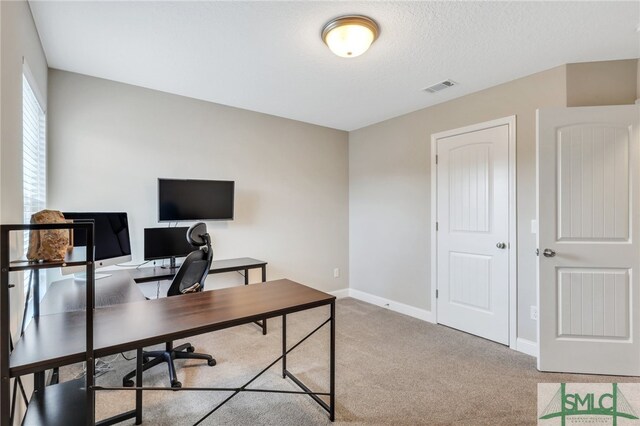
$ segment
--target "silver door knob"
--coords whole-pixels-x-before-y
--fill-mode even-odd
[[[543,256],[550,258],[556,256],[556,252],[554,250],[546,248],[543,252]]]
[[[500,242],[496,244],[496,247],[500,249],[505,249],[507,247],[506,243],[502,242]]]

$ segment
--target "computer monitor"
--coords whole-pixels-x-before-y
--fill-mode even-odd
[[[63,212],[65,219],[69,219],[75,221],[93,221],[94,225],[94,245],[95,249],[94,253],[95,267],[99,268],[130,261],[131,259],[131,251],[127,213],[123,212]],[[73,232],[73,246],[86,246],[86,236],[84,232]],[[86,267],[72,267],[62,268],[62,274],[79,273],[84,271]],[[109,275],[103,275],[96,274],[96,278],[102,278]],[[82,279],[81,274],[75,277]]]
[[[168,227],[160,228],[144,228],[144,261],[160,259],[171,259],[169,268],[176,268],[175,258],[179,257],[184,257],[196,249],[187,240],[186,235],[189,227]]]

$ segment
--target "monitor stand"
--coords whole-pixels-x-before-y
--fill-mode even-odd
[[[85,273],[76,273],[73,275],[75,281],[79,281],[86,282],[87,274]],[[113,274],[95,273],[94,276],[94,280],[97,280],[109,277]]]
[[[179,269],[180,265],[176,265],[176,257],[171,257],[170,260],[170,265],[168,266],[161,266],[161,268],[165,269],[169,269],[170,271],[174,271],[178,269]]]

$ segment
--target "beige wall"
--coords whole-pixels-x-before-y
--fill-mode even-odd
[[[567,106],[574,107],[600,105],[614,105],[633,104],[637,98],[638,88],[638,60],[625,60],[567,64]]]
[[[2,223],[21,223],[23,212],[22,183],[22,90],[23,60],[28,64],[33,76],[35,86],[44,96],[43,102],[46,103],[47,80],[47,63],[27,1],[2,2],[0,4],[0,90],[2,95],[0,99],[0,189],[1,198],[0,207],[0,219]],[[23,295],[19,288],[12,293],[12,325],[14,330],[20,315]],[[12,256],[18,256],[17,251],[22,248],[21,236],[16,233],[12,242]],[[11,281],[21,282],[19,276],[12,276]]]
[[[637,73],[636,86],[636,100],[640,100],[640,60],[639,58],[636,62]]]
[[[213,241],[215,258],[254,257],[268,261],[268,279],[287,277],[326,291],[348,288],[348,133],[340,131],[105,80],[52,69],[49,75],[49,207],[62,210],[99,211],[125,211],[129,213],[134,262],[143,261],[143,227],[168,226],[157,222],[157,178],[162,177],[236,180],[235,221],[207,222]],[[240,274],[225,274],[211,277],[209,288],[243,282]],[[334,268],[341,268],[341,278],[333,278]]]
[[[529,317],[529,306],[536,305],[536,235],[531,233],[531,221],[536,217],[535,194],[535,109],[541,107],[566,105],[565,67],[562,66],[355,131],[350,133],[350,284],[352,288],[426,310],[431,310],[430,289],[430,137],[433,133],[516,114],[517,118],[518,300],[518,337],[536,341],[536,325]]]
[[[15,2],[0,2],[2,10],[1,45],[1,69],[2,103],[1,117],[2,127],[1,164],[2,194],[1,217],[4,222],[22,222],[22,88],[23,58],[31,70],[37,87],[46,102],[47,82],[47,63],[27,1],[17,1]]]
[[[2,87],[1,70],[2,72],[2,33],[3,29],[2,20],[2,7],[0,4],[0,142],[3,135],[2,130],[2,100],[4,99]],[[2,218],[2,174],[0,171],[0,223],[3,223]],[[0,144],[0,168],[2,164],[2,148]],[[0,250],[0,255],[2,254]]]
[[[27,1],[10,2],[2,1],[0,5],[0,171],[0,223],[21,223],[23,211],[22,186],[22,87],[23,57],[29,65],[37,88],[46,96],[47,84],[47,64]],[[21,285],[11,291],[11,328],[15,336],[21,316],[24,296]],[[11,247],[11,257],[18,257],[22,247],[21,240],[22,236],[15,232]],[[22,283],[22,274],[12,274],[10,280],[15,283]],[[30,378],[25,378],[24,383],[30,393]],[[18,398],[18,414],[23,410],[21,399]],[[46,102],[46,97],[42,100]]]
[[[530,306],[536,306],[536,236],[531,231],[531,221],[536,218],[535,190],[536,158],[536,143],[535,112],[537,108],[553,106],[604,105],[634,102],[638,88],[638,60],[624,60],[562,66],[351,132],[349,148],[350,222],[350,287],[365,292],[427,311],[431,311],[430,288],[430,136],[434,133],[512,115],[517,116],[517,185],[518,255],[517,334],[520,338],[536,342],[536,322],[530,319]]]

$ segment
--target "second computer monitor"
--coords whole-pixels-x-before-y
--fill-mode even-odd
[[[123,212],[63,212],[64,217],[75,222],[84,221],[90,221],[94,223],[95,265],[97,268],[127,262],[131,260],[131,251],[129,234],[127,213]],[[86,246],[87,242],[86,237],[86,232],[73,232],[73,246]],[[84,272],[85,266],[80,267],[69,267],[63,269],[63,274],[67,273]]]
[[[184,257],[196,249],[187,240],[186,236],[188,227],[170,227],[165,228],[144,228],[144,260],[171,259],[171,267],[175,267],[175,258],[180,257]]]

